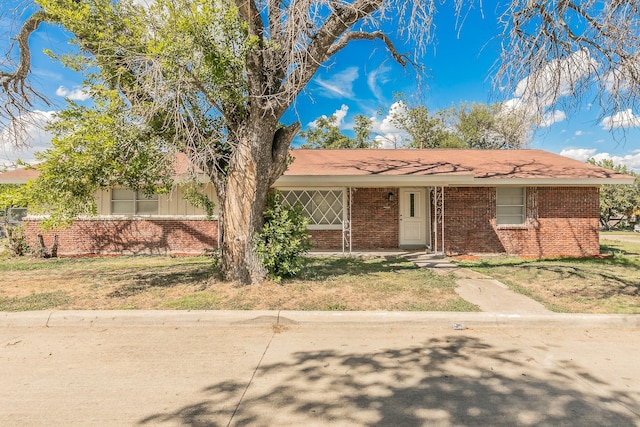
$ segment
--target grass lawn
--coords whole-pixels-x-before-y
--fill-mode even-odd
[[[308,258],[302,275],[296,279],[277,284],[268,282],[260,286],[238,287],[215,280],[211,257],[118,257],[68,258],[41,260],[27,257],[11,259],[5,256],[0,259],[0,311],[14,311],[62,309],[137,309],[298,310],[478,311],[477,307],[461,299],[454,291],[455,284],[453,276],[441,276],[417,267],[403,258],[363,259],[359,258]]]
[[[557,312],[586,313],[640,314],[640,233],[601,233],[601,252],[604,258],[583,258],[528,260],[503,256],[472,260],[457,260],[456,264],[482,273],[500,280],[513,290],[529,296],[542,303],[549,309]]]

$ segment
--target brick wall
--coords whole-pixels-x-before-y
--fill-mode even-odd
[[[446,188],[445,193],[445,248],[448,253],[504,253],[535,257],[546,256],[591,256],[599,253],[599,191],[597,187],[549,187],[527,188],[526,221],[522,226],[497,226],[495,219],[495,188],[475,188]]]
[[[360,188],[352,190],[352,249],[394,249],[399,247],[399,207],[398,202],[399,196],[397,188]],[[394,199],[391,203],[388,199],[388,193],[394,193]]]
[[[352,223],[352,246],[353,250],[376,249],[397,249],[399,242],[399,221],[398,188],[358,188],[352,190],[352,213],[351,217]],[[310,232],[315,249],[326,250],[342,250],[342,230],[311,230]],[[388,198],[389,193],[394,193],[394,200],[390,202]],[[344,209],[348,209],[348,201]]]
[[[35,220],[25,220],[24,225],[30,247],[35,247],[38,233],[43,234],[46,246],[50,248],[53,242],[53,235],[58,235],[58,254],[62,256],[102,254],[201,254],[206,250],[217,246],[217,221],[190,219],[102,219],[75,220],[69,228],[43,233],[39,230],[39,222]]]
[[[495,220],[496,190],[492,187],[450,187],[445,189],[445,249],[448,254],[473,253],[504,253],[528,256],[588,256],[599,254],[599,195],[597,187],[549,187],[527,188],[527,220],[523,226],[498,227]],[[76,220],[70,228],[57,231],[60,255],[117,254],[200,254],[205,250],[217,246],[217,222],[198,219],[100,219]],[[352,190],[352,246],[354,250],[398,248],[399,240],[398,188],[360,188]],[[314,249],[340,250],[342,246],[342,230],[311,230]],[[26,220],[24,226],[31,246],[35,246],[40,223],[34,220]],[[50,248],[53,240],[53,232],[44,233],[46,246]],[[387,197],[390,192],[395,195],[391,203]]]

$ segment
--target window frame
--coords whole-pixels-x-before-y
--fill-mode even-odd
[[[501,227],[522,227],[526,225],[527,217],[526,204],[527,206],[527,187],[519,186],[517,187],[496,187],[496,226]],[[517,188],[521,193],[521,203],[517,204],[511,203],[501,203],[501,198],[514,198],[514,195],[503,195],[500,198],[500,190],[512,190]],[[512,213],[500,213],[501,208],[520,208],[520,212],[519,217],[521,218],[521,222],[502,222],[500,218],[514,218],[519,215]]]
[[[340,204],[340,215],[335,216],[339,223],[314,223],[314,215],[317,211],[309,212],[304,205],[302,206],[305,217],[309,218],[310,222],[307,227],[310,230],[342,230],[344,226],[345,222],[347,195],[346,189],[342,187],[329,187],[325,188],[277,188],[282,193],[285,203],[290,204],[287,200],[287,194],[291,192],[307,193],[309,200],[306,204],[313,204],[314,208],[323,207],[326,197],[322,197],[323,200],[319,200],[315,193],[326,192],[341,193],[338,197]],[[327,208],[335,212],[331,205],[327,205]],[[321,217],[326,219],[326,214],[322,212]],[[300,196],[296,196],[296,200],[300,200]]]
[[[159,215],[159,198],[157,194],[150,196],[146,196],[141,190],[133,190],[125,188],[110,188],[110,215],[115,216],[155,216]],[[114,202],[119,203],[129,202],[133,207],[133,212],[129,211],[120,213],[118,212],[114,212]],[[155,209],[150,213],[140,213],[140,203],[155,202]],[[131,198],[122,198],[114,199],[115,192],[127,192],[131,194]]]

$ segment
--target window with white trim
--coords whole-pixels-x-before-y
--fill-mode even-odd
[[[158,198],[157,194],[151,195],[146,195],[141,191],[135,191],[127,189],[120,189],[116,188],[111,190],[111,214],[116,215],[158,215]]]
[[[497,225],[523,225],[525,222],[525,187],[498,187],[496,190],[496,215]]]
[[[343,200],[344,194],[343,190],[281,190],[285,202],[290,206],[299,203],[302,208],[305,215],[310,219],[309,228],[314,229],[338,229],[342,227],[343,220],[344,204]]]

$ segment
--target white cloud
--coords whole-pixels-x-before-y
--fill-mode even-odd
[[[31,163],[35,162],[34,152],[39,151],[43,151],[51,147],[52,134],[45,130],[45,126],[53,117],[55,111],[39,111],[35,111],[21,116],[12,123],[3,128],[0,132],[0,165],[9,165],[14,164],[18,158],[27,163]]]
[[[59,86],[55,93],[58,96],[66,98],[71,100],[78,101],[84,101],[90,98],[90,94],[79,87],[75,87],[70,90],[63,86]]]
[[[322,88],[321,93],[323,96],[331,98],[341,98],[354,99],[353,83],[359,76],[359,71],[357,67],[349,67],[344,70],[334,74],[330,79],[326,80],[319,78],[317,78],[313,81]]]
[[[385,117],[381,120],[377,117],[371,117],[371,129],[373,133],[377,134],[374,138],[381,148],[398,148],[402,146],[405,138],[407,136],[406,132],[396,127],[393,118],[395,116],[401,115],[407,112],[407,106],[401,101],[397,101],[390,106],[389,111]]]
[[[640,150],[635,150],[628,154],[620,155],[611,155],[610,153],[604,152],[598,153],[597,149],[587,148],[575,148],[573,149],[565,149],[561,151],[561,155],[581,161],[585,161],[591,158],[595,159],[597,161],[601,161],[605,159],[611,159],[615,165],[625,165],[636,173],[640,173]]]
[[[566,120],[566,113],[560,110],[549,110],[559,98],[572,94],[577,86],[597,68],[598,64],[591,56],[588,51],[583,49],[574,53],[564,60],[552,60],[539,70],[518,82],[514,91],[513,98],[505,102],[504,106],[518,111],[528,117],[532,122],[543,127],[548,127],[555,123]]]
[[[619,128],[640,127],[640,116],[635,115],[631,109],[627,109],[627,110],[619,112],[611,116],[606,117],[602,120],[601,124],[602,128],[609,130]]]
[[[339,128],[344,124],[344,120],[348,113],[349,108],[346,104],[342,104],[340,109],[337,110],[331,115],[336,117],[335,125]],[[317,119],[308,124],[308,127],[317,127]],[[326,119],[329,117],[325,115],[322,115],[321,118]]]
[[[392,68],[382,63],[379,67],[372,71],[367,74],[367,83],[369,88],[378,101],[380,102],[384,100],[384,94],[383,96],[381,85],[385,84],[390,80],[388,76],[389,72],[390,72]]]
[[[580,136],[584,135],[584,131],[580,130],[576,130],[574,135],[576,136]]]
[[[566,120],[567,117],[565,112],[561,110],[555,110],[546,112],[543,116],[541,121],[539,125],[542,127],[548,127],[556,123]]]
[[[595,155],[598,149],[574,148],[570,149],[563,149],[560,153],[560,155],[584,162]]]
[[[548,107],[552,105],[556,97],[569,95],[573,93],[575,86],[583,79],[587,77],[597,68],[598,64],[591,56],[588,50],[584,49],[575,52],[567,58],[562,60],[555,60],[551,61],[535,73],[525,78],[518,83],[514,92],[515,97],[523,99],[526,104],[534,105],[537,107]]]

